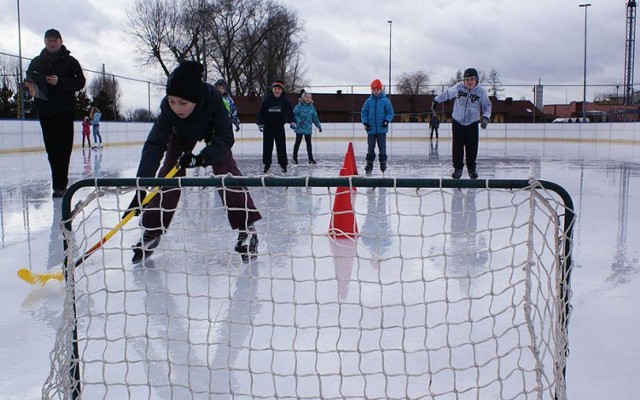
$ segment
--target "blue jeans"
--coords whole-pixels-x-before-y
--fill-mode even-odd
[[[93,132],[94,144],[96,145],[99,143],[97,142],[102,143],[102,138],[99,131],[99,124],[95,125],[93,125]]]
[[[366,161],[372,163],[375,159],[375,148],[377,144],[379,155],[379,161],[382,163],[386,162],[387,158],[386,145],[386,134],[368,134],[367,139],[368,148],[367,150]]]

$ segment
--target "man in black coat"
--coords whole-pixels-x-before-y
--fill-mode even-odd
[[[62,197],[66,190],[68,183],[68,171],[73,144],[75,103],[75,92],[79,91],[85,86],[86,80],[79,62],[73,57],[64,45],[59,31],[50,29],[45,32],[44,40],[45,48],[31,62],[27,70],[27,78],[24,83],[31,95],[35,97],[44,142],[51,170],[53,197]]]

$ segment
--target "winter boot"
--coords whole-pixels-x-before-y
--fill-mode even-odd
[[[453,179],[460,179],[461,175],[462,177],[462,171],[464,171],[460,168],[461,169],[457,169],[459,168],[455,169],[451,176],[452,176]]]
[[[159,245],[161,234],[156,232],[144,232],[142,240],[133,246],[134,255],[131,261],[135,264],[139,263],[153,254],[153,250]]]

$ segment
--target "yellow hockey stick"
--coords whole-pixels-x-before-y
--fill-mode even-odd
[[[26,282],[33,285],[37,283],[43,286],[50,280],[55,280],[62,281],[64,277],[63,271],[37,273],[25,268],[23,268],[17,271],[17,275]],[[130,210],[120,222],[113,228],[98,242],[87,251],[75,263],[75,267],[77,267],[83,263],[87,258],[101,247],[107,241],[114,235],[135,216],[135,210]],[[160,191],[160,187],[154,187],[143,199],[140,206],[143,207],[150,202],[153,197]],[[180,168],[179,164],[174,167],[166,174],[165,178],[170,178],[174,177]]]

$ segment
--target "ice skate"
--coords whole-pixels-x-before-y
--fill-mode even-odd
[[[386,162],[381,162],[380,165],[380,170],[383,172],[385,172],[387,168],[387,166]]]
[[[461,169],[455,169],[451,176],[452,176],[453,179],[460,179],[461,175],[462,177],[462,171],[464,171],[460,168]]]
[[[308,161],[308,163],[312,165],[316,165],[317,164],[314,158],[310,158]]]
[[[468,170],[468,174],[471,179],[476,179],[478,178],[478,174],[476,170],[475,169],[473,170]]]
[[[161,236],[159,233],[145,232],[143,235],[142,241],[133,246],[134,255],[132,259],[132,263],[137,264],[141,262],[152,255],[154,250],[159,244]]]
[[[258,244],[259,242],[257,234],[253,226],[251,226],[246,230],[241,230],[238,235],[237,242],[235,247],[235,251],[239,253],[244,263],[248,263],[257,259],[258,249]]]
[[[367,174],[371,174],[373,170],[373,163],[368,161],[365,167],[365,173]]]

